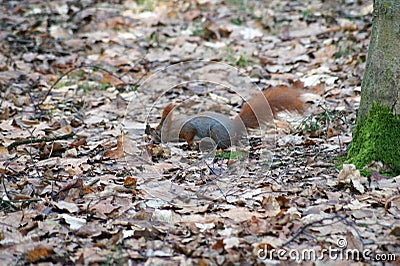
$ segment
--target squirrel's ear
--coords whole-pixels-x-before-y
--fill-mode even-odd
[[[163,118],[167,117],[170,112],[176,107],[176,105],[171,103],[172,104],[168,104],[164,109],[162,113],[162,118]]]

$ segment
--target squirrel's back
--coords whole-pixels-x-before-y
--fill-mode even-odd
[[[203,138],[209,137],[213,139],[218,146],[222,148],[226,148],[230,146],[237,141],[245,130],[244,126],[238,125],[226,116],[222,114],[213,112],[205,112],[191,117],[185,122],[180,130],[180,138],[184,139],[188,139],[199,140]]]

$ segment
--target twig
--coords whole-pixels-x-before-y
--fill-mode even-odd
[[[41,101],[38,105],[42,105],[56,85],[66,76],[70,74],[72,72],[78,69],[89,68],[95,69],[103,71],[108,74],[121,81],[125,86],[129,87],[132,85],[137,85],[143,79],[145,75],[144,75],[138,80],[132,84],[129,84],[123,80],[123,79],[112,72],[104,68],[94,65],[86,64],[82,64],[82,65],[74,67],[70,69],[61,75],[52,85],[46,93]]]
[[[94,180],[88,184],[88,186],[92,186],[99,182],[100,180],[101,179],[96,179]]]
[[[1,178],[4,191],[5,194],[8,200],[0,199],[0,202],[2,202],[7,205],[7,207],[11,209],[12,207],[15,211],[17,209],[11,202],[10,200],[11,198],[8,193],[4,180],[5,180],[5,176],[6,175],[2,174],[2,178]]]
[[[38,202],[42,200],[38,198],[29,198],[31,199],[26,199],[14,200],[10,199],[12,200],[9,200],[9,202],[18,203],[23,203],[27,202],[29,203],[34,202]]]
[[[332,221],[337,218],[339,220],[332,223],[333,224],[346,219],[345,217],[337,214],[336,213],[333,217],[323,218],[306,224],[301,227],[294,235],[294,236],[281,245],[280,248],[282,248],[286,246],[297,238],[309,227],[313,225],[318,224],[326,220],[332,220]]]
[[[38,168],[37,164],[33,163],[35,162],[32,150],[32,147],[29,147],[29,153],[33,167],[35,170],[37,174],[37,177],[40,179],[42,179],[42,176]],[[30,139],[34,139],[34,135],[33,135],[35,130],[37,129],[35,127],[33,130],[27,129],[27,130],[30,134]]]
[[[74,136],[75,135],[72,131],[71,133],[63,135],[50,138],[49,138],[29,139],[25,140],[16,141],[12,143],[7,147],[8,151],[10,151],[16,147],[21,145],[28,144],[44,142],[48,142],[65,139],[68,139]]]

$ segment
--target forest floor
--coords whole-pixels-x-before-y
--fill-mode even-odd
[[[400,263],[400,177],[388,177],[377,173],[379,161],[369,167],[370,177],[348,165],[344,165],[355,122],[372,25],[372,2],[363,0],[323,1],[259,1],[217,0],[159,1],[155,0],[125,1],[66,0],[46,1],[29,0],[25,1],[2,1],[0,35],[0,265],[19,265],[49,263],[63,265],[89,264],[94,265],[207,265],[320,264],[342,265]],[[212,110],[234,117],[239,111],[243,100],[258,88],[267,89],[279,85],[293,86],[309,93],[305,114],[281,113],[266,135],[250,136],[249,148],[239,152],[234,149],[207,153],[189,149],[185,143],[157,143],[145,129],[147,124],[153,128],[158,124],[163,107],[170,103],[180,103],[179,112],[188,113]]]

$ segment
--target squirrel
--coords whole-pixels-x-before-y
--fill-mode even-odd
[[[165,107],[162,113],[160,122],[153,132],[153,139],[164,142],[171,142],[186,141],[192,149],[195,141],[205,138],[211,138],[219,148],[224,149],[238,143],[239,140],[246,131],[246,128],[258,128],[262,124],[272,120],[272,116],[276,118],[278,112],[286,110],[289,111],[296,111],[301,114],[304,112],[304,101],[301,96],[305,93],[303,90],[292,88],[284,85],[280,85],[266,90],[254,96],[242,106],[240,113],[233,119],[219,113],[213,112],[206,112],[186,117],[182,116],[176,117],[173,116],[173,109],[177,106],[174,104],[170,104]],[[271,110],[269,110],[266,100],[268,101]]]

